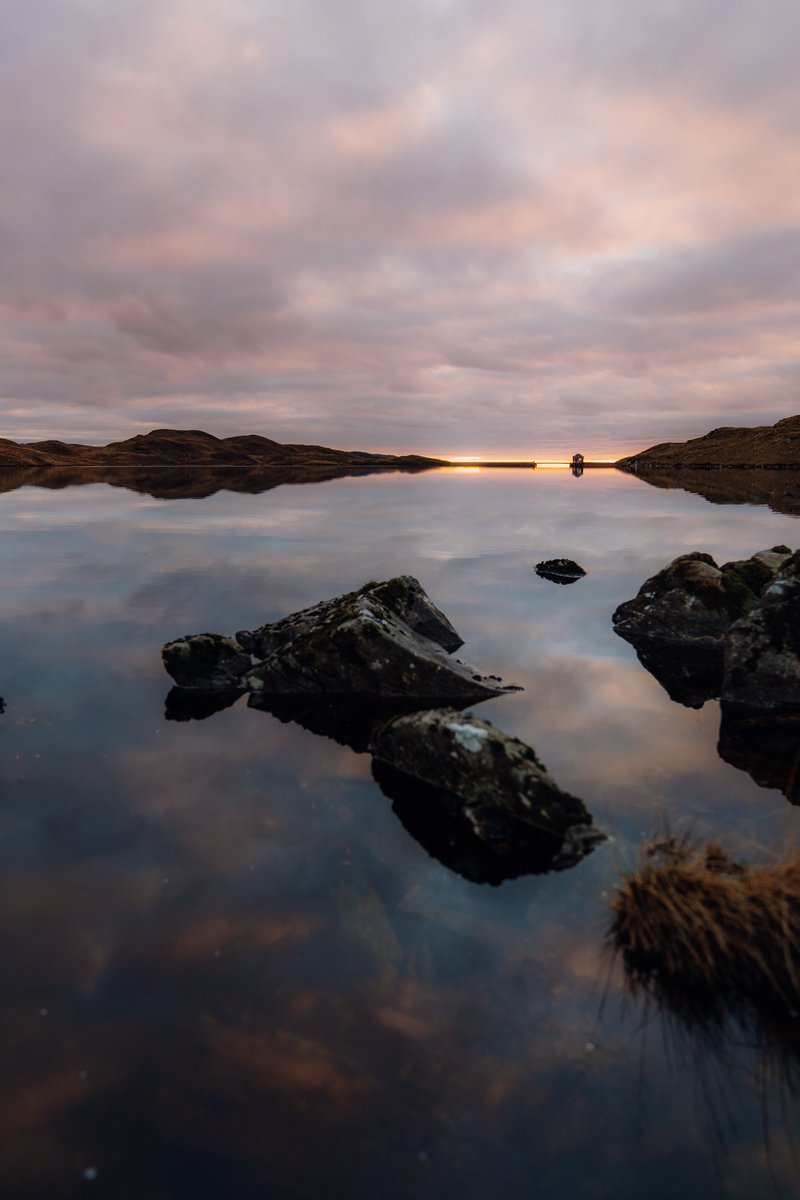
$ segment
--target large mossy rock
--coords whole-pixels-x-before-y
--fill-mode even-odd
[[[719,567],[709,554],[695,552],[676,558],[672,563],[643,584],[635,598],[620,605],[612,616],[615,632],[634,644],[641,640],[670,644],[691,642],[702,645],[719,644],[732,621],[743,615],[755,601],[758,593],[747,583],[738,563]]]
[[[346,595],[321,606],[314,619],[309,619],[310,610],[300,615],[297,632],[242,677],[243,688],[260,695],[339,694],[345,696],[373,696],[382,700],[419,700],[427,703],[468,702],[484,699],[514,690],[451,657],[440,644],[414,630],[384,602],[377,589],[371,588]],[[270,644],[266,634],[262,646]]]
[[[548,773],[532,748],[477,718],[450,710],[424,711],[391,719],[378,729],[370,744],[379,780],[384,766],[405,778],[403,792],[408,812],[408,798],[414,795],[414,782],[424,785],[419,790],[419,806],[429,807],[436,788],[436,803],[445,809],[451,831],[462,826],[472,843],[479,843],[500,860],[507,859],[511,866],[504,877],[530,870],[554,869],[574,863],[604,838],[592,828],[592,816],[580,800],[561,790]],[[391,785],[395,792],[400,790],[396,774]]]
[[[463,646],[463,641],[448,619],[429,598],[417,579],[408,575],[381,582],[370,582],[355,592],[324,601],[273,623],[265,625],[253,631],[243,630],[236,633],[236,640],[262,660],[279,650],[284,649],[300,638],[327,626],[338,619],[344,605],[361,596],[369,596],[379,601],[414,632],[434,642],[450,653]]]
[[[367,698],[404,705],[467,704],[519,689],[504,685],[498,677],[484,675],[447,653],[462,644],[461,637],[412,576],[403,576],[380,583],[369,583],[357,591],[328,600],[254,631],[241,631],[233,638],[212,634],[191,635],[166,644],[162,652],[165,668],[180,688],[202,692],[226,691],[230,697],[245,691],[268,707],[267,698],[313,696]],[[198,706],[172,697],[172,710],[185,716],[193,715]]]

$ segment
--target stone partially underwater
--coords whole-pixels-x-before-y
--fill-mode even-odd
[[[269,625],[230,637],[214,634],[192,635],[164,645],[163,665],[178,685],[167,696],[166,716],[173,720],[206,719],[247,694],[249,706],[373,756],[373,774],[406,828],[435,857],[470,880],[495,884],[522,874],[564,869],[577,863],[602,839],[583,803],[559,789],[529,746],[458,710],[472,703],[519,690],[450,657],[463,640],[413,577],[403,576],[328,600]]]
[[[563,585],[573,584],[586,575],[586,571],[575,561],[567,558],[557,558],[541,561],[536,564],[534,569],[537,575],[552,582]]]
[[[581,801],[558,787],[530,746],[496,729],[486,721],[451,710],[434,710],[396,717],[383,724],[372,739],[373,773],[385,793],[389,795],[402,822],[437,859],[474,881],[495,883],[520,874],[557,870],[573,866],[606,838],[593,827],[593,818]]]
[[[161,652],[166,669],[180,687],[209,691],[226,687],[265,696],[343,695],[432,703],[471,703],[518,690],[453,658],[448,651],[463,644],[452,625],[428,598],[418,581],[408,575],[381,583],[370,583],[358,590],[324,602],[254,631],[241,631],[233,638],[212,634],[191,635],[166,644]]]
[[[685,554],[643,584],[636,598],[619,606],[613,615],[614,631],[633,645],[643,666],[660,682],[673,700],[689,707],[699,708],[709,699],[720,698],[721,720],[718,754],[726,761],[748,772],[760,786],[779,788],[795,804],[800,795],[800,554],[780,545],[746,559],[717,566],[710,554]]]

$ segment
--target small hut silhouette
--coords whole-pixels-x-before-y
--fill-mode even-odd
[[[575,453],[572,457],[572,466],[583,466],[584,462],[584,455],[580,453]]]

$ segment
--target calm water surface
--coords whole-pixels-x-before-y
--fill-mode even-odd
[[[641,839],[668,822],[757,858],[796,832],[796,809],[717,756],[718,706],[690,710],[673,703],[611,628],[611,611],[676,554],[703,548],[723,562],[780,542],[799,545],[797,518],[749,505],[719,507],[686,492],[658,490],[618,472],[494,471],[375,476],[166,502],[103,484],[52,491],[30,486],[0,495],[0,695],[0,910],[1,1172],[3,1197],[381,1198],[592,1200],[796,1194],[798,1166],[791,1135],[798,1108],[792,1072],[800,1056],[791,1031],[773,1031],[778,1049],[751,1048],[734,1030],[714,1046],[631,1001],[604,953],[609,901],[620,866],[633,864]],[[526,688],[475,710],[534,746],[562,787],[581,797],[613,840],[572,870],[489,885],[474,884],[441,864],[408,832],[371,776],[369,757],[240,704],[203,721],[166,721],[161,644],[183,633],[249,628],[363,583],[401,573],[415,574],[461,632],[464,659]],[[534,575],[534,562],[561,554],[577,559],[589,573],[577,585],[561,588]]]

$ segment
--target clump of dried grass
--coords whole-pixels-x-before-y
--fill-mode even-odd
[[[612,902],[613,919],[609,937],[611,948],[623,954],[628,984],[697,1014],[704,1009],[735,1011],[755,1005],[794,1016],[800,1008],[800,849],[767,866],[751,867],[734,862],[716,843],[698,847],[687,838],[668,837],[649,843],[637,868],[623,877]]]

